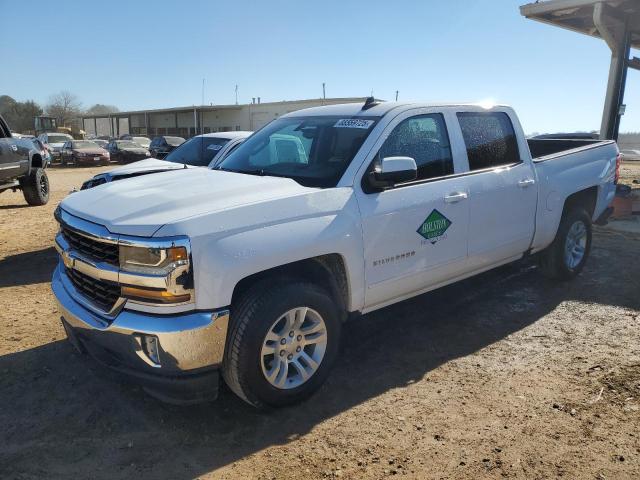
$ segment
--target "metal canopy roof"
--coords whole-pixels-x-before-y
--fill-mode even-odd
[[[594,18],[597,4],[603,3],[603,18],[605,25],[613,31],[623,29],[626,21],[631,33],[631,48],[640,49],[640,0],[549,0],[524,5],[520,7],[521,14],[527,18],[603,39],[596,25]]]

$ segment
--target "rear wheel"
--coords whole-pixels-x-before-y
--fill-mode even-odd
[[[21,180],[21,187],[25,199],[29,205],[36,206],[46,205],[49,199],[49,181],[45,170],[41,168],[33,168],[29,176]]]
[[[312,394],[324,383],[338,354],[341,324],[336,303],[324,289],[308,282],[275,282],[271,281],[258,284],[247,292],[232,308],[232,323],[227,344],[223,375],[228,386],[245,401],[257,407],[279,407],[299,402]]]
[[[551,278],[567,280],[576,276],[584,267],[590,252],[592,237],[592,227],[591,218],[583,208],[574,208],[564,213],[554,241],[541,255],[541,267],[544,274]]]

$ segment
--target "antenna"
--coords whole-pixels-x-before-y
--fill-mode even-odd
[[[235,88],[235,104],[238,105],[238,86],[236,83]]]
[[[396,89],[395,99],[396,103],[398,100],[398,95],[399,91],[397,90]]]
[[[379,102],[375,100],[376,99],[372,96],[371,96],[366,99],[364,104],[362,108],[362,110],[367,110],[379,104]]]

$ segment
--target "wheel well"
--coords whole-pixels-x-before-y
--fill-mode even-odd
[[[349,292],[345,265],[342,257],[338,254],[328,254],[299,261],[272,268],[246,277],[236,284],[232,296],[232,303],[235,303],[238,298],[257,282],[269,278],[294,278],[300,280],[305,280],[322,286],[339,302],[345,320],[349,303]]]
[[[590,217],[593,217],[597,200],[598,190],[596,185],[572,194],[566,199],[563,212],[567,212],[572,208],[578,206],[584,207]]]
[[[42,161],[42,157],[38,154],[34,154],[31,159],[31,164],[32,168],[42,168],[43,164]]]

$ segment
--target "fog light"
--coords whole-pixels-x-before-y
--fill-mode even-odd
[[[142,338],[142,347],[144,352],[154,365],[160,366],[159,352],[159,348],[158,341],[157,337],[144,335]]]

